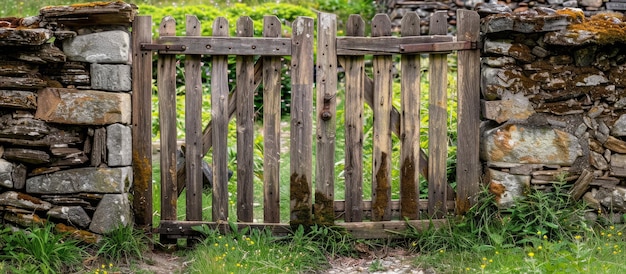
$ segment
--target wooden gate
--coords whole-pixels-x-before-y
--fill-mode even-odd
[[[337,21],[334,15],[321,13],[318,18],[317,64],[314,64],[314,19],[301,17],[294,21],[290,38],[281,38],[280,22],[273,16],[264,17],[263,37],[253,37],[252,19],[242,16],[237,22],[237,37],[229,37],[227,19],[217,18],[213,24],[213,37],[200,37],[200,23],[195,16],[187,16],[186,36],[176,36],[174,19],[165,17],[160,25],[160,39],[151,40],[151,17],[136,17],[133,27],[133,105],[133,127],[134,203],[136,224],[150,228],[152,223],[151,106],[152,52],[158,52],[157,82],[161,144],[161,219],[156,231],[163,241],[194,235],[192,227],[202,224],[223,228],[228,221],[243,226],[271,229],[277,234],[288,233],[291,225],[341,225],[358,237],[389,237],[388,230],[403,230],[407,224],[419,227],[442,223],[444,214],[455,208],[460,215],[472,205],[471,197],[478,192],[480,168],[478,156],[479,88],[479,53],[477,46],[479,31],[479,16],[473,11],[458,10],[458,36],[448,36],[445,13],[437,13],[432,17],[429,36],[420,36],[420,18],[412,12],[402,20],[402,37],[391,36],[391,24],[387,15],[377,15],[372,21],[372,37],[364,37],[365,21],[357,15],[350,16],[345,37],[337,37]],[[279,210],[280,103],[281,56],[290,56],[291,95],[290,136],[290,222],[281,223]],[[458,51],[458,132],[456,200],[451,197],[446,176],[447,142],[447,56],[453,51]],[[253,222],[253,162],[254,118],[253,93],[263,84],[263,222]],[[185,166],[177,171],[176,156],[176,54],[185,56]],[[419,148],[420,59],[423,53],[429,53],[430,96],[429,107],[429,157]],[[363,201],[363,112],[366,102],[374,112],[372,201]],[[229,217],[227,132],[231,116],[237,117],[236,218]],[[202,221],[202,157],[213,147],[212,221]],[[202,97],[201,55],[211,55],[211,121],[202,129],[200,117]],[[335,178],[335,143],[345,141],[345,201],[335,200]],[[339,66],[345,70],[345,140],[335,140]],[[393,55],[401,55],[402,106],[399,111],[391,105]],[[401,141],[401,177],[391,178],[391,133],[398,135]],[[236,87],[229,92],[228,55],[236,55]],[[177,198],[186,187],[185,221],[176,219]],[[419,201],[419,170],[428,180],[428,201]],[[373,55],[373,72],[371,78],[365,74],[365,55]],[[313,137],[316,141],[315,181],[313,179]],[[391,190],[391,180],[400,180],[400,190]],[[400,191],[400,201],[391,200],[392,191]],[[314,105],[314,67],[316,78],[316,101]]]

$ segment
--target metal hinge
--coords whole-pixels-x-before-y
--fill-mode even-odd
[[[141,50],[148,51],[185,51],[187,47],[184,45],[175,45],[155,44],[141,44],[140,46]]]

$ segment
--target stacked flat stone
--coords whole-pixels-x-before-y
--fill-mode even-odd
[[[623,75],[626,68],[626,36],[617,31],[625,26],[623,15],[614,13],[598,14],[588,18],[582,9],[559,9],[538,8],[515,12],[493,7],[504,12],[490,14],[482,19],[483,46],[481,74],[482,110],[484,121],[481,139],[481,158],[485,164],[485,182],[498,197],[501,206],[510,206],[515,198],[521,196],[527,188],[550,190],[563,183],[573,186],[571,195],[585,200],[595,209],[615,221],[626,211],[626,112],[626,82]],[[590,218],[596,218],[598,213],[592,213]]]
[[[86,241],[97,241],[100,235],[133,221],[128,194],[132,183],[131,91],[132,87],[131,75],[130,26],[136,13],[136,6],[121,2],[97,3],[43,8],[38,16],[26,18],[0,18],[0,117],[0,221],[12,225],[27,226],[47,220],[57,223],[57,230],[73,232]]]

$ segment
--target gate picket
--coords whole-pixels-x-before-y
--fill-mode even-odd
[[[254,91],[250,89],[254,84],[254,65],[253,56],[247,55],[238,55],[236,62],[236,84],[245,92],[239,92],[236,97],[237,103],[237,199],[237,220],[244,222],[253,222],[253,182],[254,176],[253,172],[254,168],[253,158],[254,128],[254,105],[253,101]],[[239,37],[252,37],[254,33],[252,18],[246,16],[238,18],[237,25],[237,33]]]
[[[382,221],[391,220],[391,209],[390,205],[391,201],[391,142],[390,119],[393,81],[392,76],[392,72],[393,62],[392,57],[389,53],[388,55],[374,55],[373,60],[373,67],[374,89],[376,91],[373,102],[374,121],[373,160],[374,161],[372,175],[372,221]],[[386,14],[377,14],[372,21],[372,37],[391,36],[391,22],[389,18]]]
[[[401,143],[400,178],[400,187],[401,217],[411,219],[418,219],[419,215],[419,189],[420,149],[420,103],[421,89],[420,85],[421,75],[420,71],[421,67],[419,54],[403,54],[401,58],[401,128],[400,139]],[[420,36],[420,18],[416,13],[412,12],[405,15],[401,22],[401,37]]]
[[[177,189],[176,180],[176,102],[176,60],[174,55],[159,55],[158,64],[157,81],[159,105],[159,116],[161,135],[160,161],[161,175],[161,203],[162,207],[161,216],[161,220],[176,220]],[[159,31],[160,36],[175,36],[176,21],[171,17],[165,17],[160,24]]]
[[[267,57],[262,57],[263,63],[263,109],[264,135],[264,162],[263,166],[264,196],[264,221],[268,223],[280,223],[280,147],[281,97],[281,84],[280,79],[282,66],[280,57],[272,56]],[[279,19],[275,16],[265,16],[264,20],[263,37],[281,37],[281,25]]]
[[[228,165],[227,139],[229,116],[228,61],[226,55],[216,55],[212,56],[211,89],[212,94],[211,98],[212,106],[211,113],[213,124],[213,165],[212,220],[215,222],[228,220]],[[222,17],[217,17],[213,24],[213,36],[221,37],[229,35],[228,30],[228,21]],[[238,94],[247,91],[241,90]]]
[[[202,220],[202,173],[201,169],[203,154],[201,154],[202,147],[201,132],[202,85],[201,70],[201,55],[186,55],[185,66],[185,85],[186,89],[185,100],[185,143],[186,185],[186,220],[193,221],[197,221]],[[199,21],[196,16],[188,15],[186,18],[186,36],[200,36],[201,32],[201,26]]]

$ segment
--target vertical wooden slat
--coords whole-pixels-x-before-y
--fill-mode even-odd
[[[176,60],[174,55],[159,55],[158,62],[158,73],[157,80],[159,107],[159,116],[161,135],[160,161],[161,175],[161,220],[176,220],[177,196],[176,173],[176,86]],[[160,25],[159,30],[160,36],[172,36],[176,35],[175,31],[176,23],[174,18],[168,16],[163,19]]]
[[[318,41],[316,81],[317,95],[316,111],[317,117],[317,137],[316,180],[315,203],[315,216],[316,224],[334,224],[334,178],[336,119],[337,68],[336,45],[335,41],[337,29],[336,22],[336,15],[325,13],[319,13],[318,18]]]
[[[264,221],[268,223],[280,223],[280,146],[281,98],[281,86],[280,81],[282,65],[280,57],[262,57],[263,63],[263,112],[264,134],[264,156],[263,175],[264,187]],[[264,16],[263,37],[281,37],[281,24],[279,20],[276,16]]]
[[[253,172],[254,168],[253,164],[254,122],[254,106],[253,102],[254,92],[251,88],[254,84],[254,65],[253,56],[248,56],[238,55],[236,58],[236,82],[243,92],[237,93],[237,113],[236,117],[237,125],[237,217],[238,221],[249,222],[253,222]],[[242,37],[252,37],[254,33],[252,18],[245,16],[239,18],[237,22],[237,36]]]
[[[373,67],[374,89],[375,93],[373,102],[374,122],[373,158],[372,187],[372,221],[391,220],[391,139],[390,120],[392,92],[392,71],[393,61],[390,55],[373,56]],[[391,36],[391,22],[387,14],[377,14],[372,21],[372,37]]]
[[[419,214],[419,194],[420,146],[420,81],[421,77],[420,70],[420,54],[403,54],[401,58],[401,123],[400,136],[401,146],[400,181],[401,217],[411,219],[417,219]],[[406,14],[401,21],[401,34],[403,37],[420,35],[420,18],[416,13],[412,12]]]
[[[202,173],[201,169],[203,153],[201,155],[202,145],[201,111],[202,105],[201,55],[186,55],[185,64],[185,85],[186,89],[185,100],[185,140],[186,190],[186,219],[192,221],[197,221],[202,220]],[[186,36],[200,36],[201,32],[201,26],[200,22],[196,16],[186,15]]]
[[[133,56],[132,77],[133,81],[132,108],[132,124],[133,152],[132,156],[133,168],[133,191],[134,195],[133,204],[135,220],[135,224],[148,230],[152,227],[152,209],[153,205],[152,192],[152,180],[151,121],[151,98],[152,92],[151,88],[152,72],[152,51],[142,51],[140,47],[140,43],[151,43],[151,36],[152,18],[149,16],[137,16],[133,22],[133,30],[132,34],[133,48],[132,47]]]
[[[365,76],[365,65],[363,56],[347,56],[344,60],[346,98],[345,99],[345,200],[346,203],[345,216],[345,222],[358,222],[362,221],[363,215],[362,209],[363,193],[362,189],[363,173],[363,140],[364,136],[363,123],[364,94]],[[365,30],[365,21],[358,15],[350,15],[346,25],[346,36],[364,36]]]
[[[228,219],[228,176],[227,141],[229,114],[228,111],[229,102],[228,87],[228,65],[227,56],[212,56],[211,92],[213,132],[213,168],[212,217],[212,221],[224,221]],[[228,36],[228,21],[222,17],[217,17],[213,24],[213,36]]]
[[[293,22],[291,71],[292,76],[291,134],[290,183],[291,217],[291,225],[296,226],[300,224],[311,224],[312,220],[311,202],[312,170],[312,109],[313,75],[313,19],[308,17],[299,17]]]
[[[447,158],[447,66],[447,54],[431,54],[429,58],[430,67],[429,72],[429,82],[430,84],[429,99],[429,180],[428,211],[431,216],[438,218],[444,216],[447,212],[446,203],[447,197],[446,193],[447,187],[446,162]],[[446,12],[435,12],[431,17],[429,29],[431,35],[442,34],[447,34],[447,27]]]
[[[457,160],[457,191],[456,214],[465,214],[475,202],[476,196],[480,190],[479,182],[481,172],[479,156],[480,93],[480,71],[476,68],[480,67],[480,49],[458,51],[458,110],[457,114],[458,120],[457,130],[458,135]],[[480,34],[480,17],[475,11],[457,10],[458,28],[457,41],[464,41],[477,42]]]

